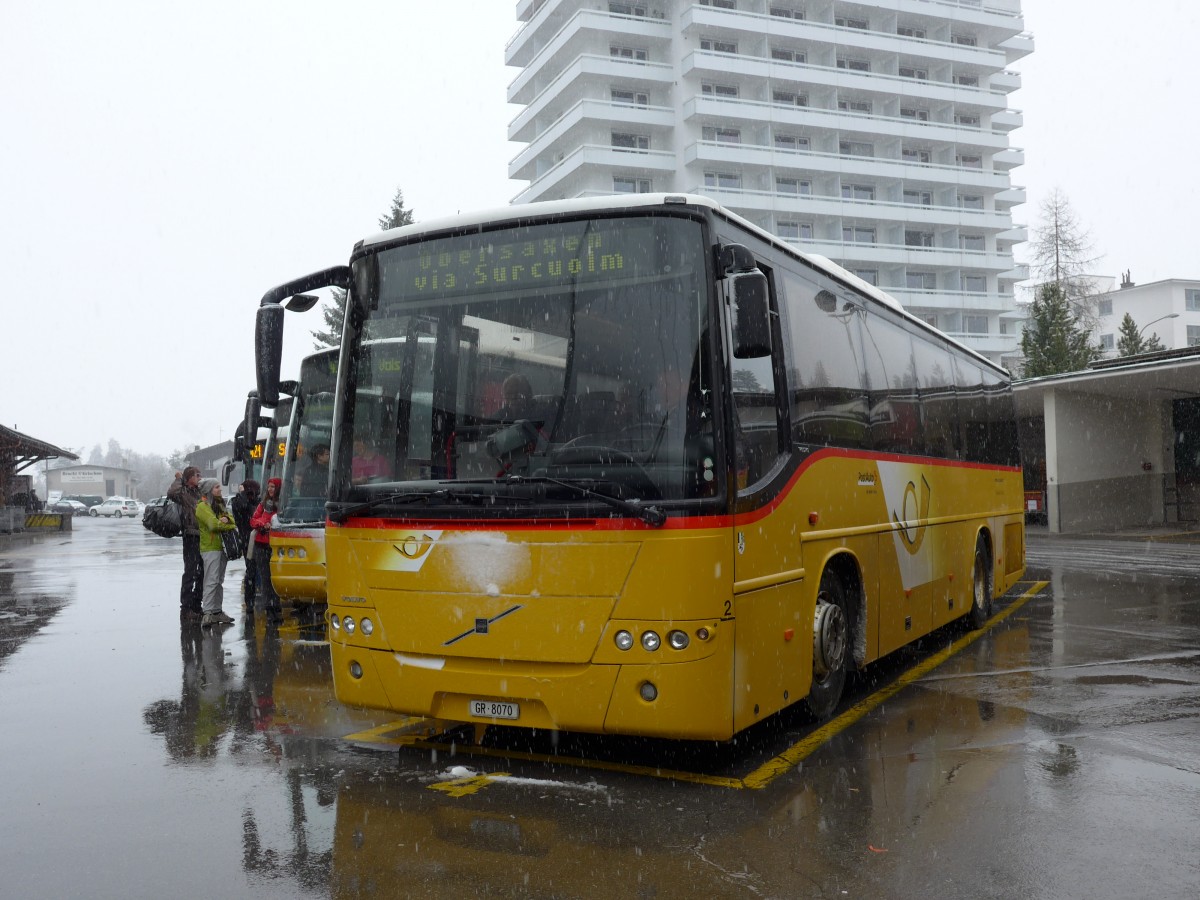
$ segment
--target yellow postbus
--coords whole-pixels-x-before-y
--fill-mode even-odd
[[[794,703],[821,719],[836,709],[847,674],[962,616],[978,626],[1025,569],[1021,471],[1008,373],[904,311],[895,300],[823,258],[807,255],[700,196],[645,195],[533,204],[395,229],[357,243],[348,263],[281,285],[264,295],[257,322],[259,392],[268,406],[275,402],[285,309],[312,305],[308,291],[333,284],[349,291],[337,376],[326,528],[329,633],[336,695],[344,703],[466,723],[722,741]],[[367,482],[352,479],[357,440],[366,435],[386,457],[391,476]],[[371,361],[381,339],[404,349],[384,367]]]

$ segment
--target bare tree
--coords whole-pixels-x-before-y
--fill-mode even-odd
[[[1092,299],[1095,293],[1092,277],[1095,265],[1101,257],[1095,255],[1091,235],[1080,222],[1064,192],[1056,187],[1042,202],[1039,208],[1040,223],[1034,230],[1034,236],[1029,245],[1032,269],[1042,285],[1056,284],[1082,325],[1090,332],[1097,324],[1095,305]]]

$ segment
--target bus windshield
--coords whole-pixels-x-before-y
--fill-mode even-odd
[[[607,498],[633,504],[696,500],[718,496],[724,480],[714,409],[714,333],[703,229],[698,220],[660,215],[559,221],[441,238],[388,248],[356,263],[374,274],[346,380],[333,498],[353,503],[410,504],[420,497],[420,515],[438,507],[465,512],[464,504],[538,508],[538,515],[580,514],[579,507]]]
[[[337,367],[338,351],[334,349],[308,356],[301,363],[299,386],[294,401],[287,434],[286,453],[282,474],[280,521],[285,524],[324,524]]]

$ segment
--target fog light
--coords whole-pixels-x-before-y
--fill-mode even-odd
[[[373,633],[374,627],[372,620],[368,618],[363,618],[360,624],[361,630],[364,635],[368,636]]]
[[[647,631],[642,634],[641,639],[641,643],[644,649],[648,651],[656,651],[661,645],[661,638],[655,631]]]
[[[290,546],[287,550],[287,557],[290,559],[296,557],[295,548]]]
[[[301,559],[306,559],[306,550],[302,547],[297,549],[297,557]]]
[[[330,622],[331,626],[335,631],[340,630],[341,626],[341,621],[339,615],[333,612],[330,617]]]
[[[647,702],[652,702],[657,699],[658,693],[656,686],[649,682],[643,682],[639,688],[639,692],[642,699]]]
[[[621,630],[616,633],[614,640],[618,649],[625,651],[629,650],[633,645],[634,639],[631,633],[626,630]]]
[[[349,670],[352,677],[356,679],[361,679],[363,674],[363,670],[360,664],[356,661],[351,661],[349,665]]]
[[[347,634],[353,634],[356,628],[355,620],[349,616],[345,616],[343,619],[343,625],[344,629]]]
[[[690,642],[689,636],[684,632],[680,630],[672,630],[667,636],[669,645],[677,651],[686,649]]]

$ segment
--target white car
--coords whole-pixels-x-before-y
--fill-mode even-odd
[[[139,513],[137,501],[131,499],[114,497],[106,500],[100,504],[92,507],[88,511],[90,516],[95,517],[102,516],[131,517],[137,517]]]

